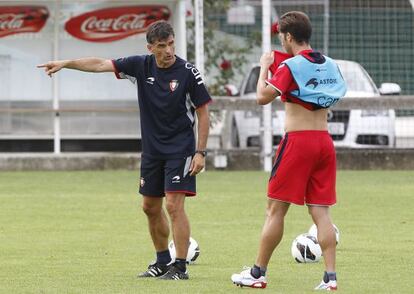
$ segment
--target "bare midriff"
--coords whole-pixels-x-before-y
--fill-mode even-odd
[[[328,109],[321,109],[313,111],[309,110],[298,104],[292,103],[285,103],[285,115],[286,113],[285,122],[285,131],[288,132],[306,130],[328,130],[327,117]]]

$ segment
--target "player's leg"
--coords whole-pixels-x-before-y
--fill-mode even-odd
[[[335,231],[331,219],[328,206],[309,206],[308,208],[313,220],[317,227],[317,238],[322,250],[323,255],[325,264],[325,271],[324,275],[323,280],[320,285],[314,289],[327,290],[337,290],[336,273],[335,267],[336,259],[336,240]]]
[[[265,277],[267,267],[273,252],[283,237],[284,225],[284,219],[290,205],[290,203],[283,202],[271,199],[269,199],[266,211],[266,219],[262,231],[257,258],[256,257],[256,262],[252,268],[247,268],[239,274],[233,274],[231,278],[236,285],[257,288],[265,288],[267,284],[267,281]]]
[[[156,261],[150,264],[145,272],[139,274],[138,277],[159,277],[166,273],[168,269],[168,265],[171,261],[171,257],[168,248],[169,226],[167,218],[162,206],[164,193],[163,189],[164,173],[163,175],[164,163],[161,161],[142,157],[141,168],[140,193],[143,195],[142,208],[147,218],[149,231],[153,242],[156,253]]]
[[[302,147],[299,136],[290,134],[285,135],[277,151],[268,185],[268,201],[267,214],[261,237],[258,254],[255,265],[251,269],[247,269],[238,274],[233,274],[231,278],[236,285],[257,288],[265,288],[267,284],[265,276],[268,264],[273,252],[281,240],[283,235],[284,223],[284,218],[288,210],[291,202],[303,206],[306,187],[306,183],[310,168],[303,159],[303,153],[308,149]]]
[[[181,193],[166,193],[166,208],[170,217],[173,235],[174,242],[176,250],[176,259],[186,259],[189,244],[190,232],[190,226],[189,221],[184,208],[185,194]]]
[[[283,202],[271,199],[269,199],[267,208],[266,213],[266,219],[262,231],[259,248],[258,255],[256,261],[256,265],[262,268],[266,268],[269,262],[273,252],[280,242],[283,236],[284,226],[284,219],[290,205],[290,203]]]
[[[163,198],[156,197],[144,196],[142,204],[142,208],[147,217],[148,221],[149,231],[156,251],[160,252],[168,250],[169,224],[167,218],[162,206],[163,204]]]
[[[189,221],[184,209],[184,201],[186,197],[184,193],[166,193],[166,208],[171,221],[171,225],[176,252],[176,258],[174,263],[170,267],[167,273],[159,278],[170,280],[177,280],[188,279],[188,275],[186,267],[186,259],[188,250],[190,234],[190,226]]]
[[[306,191],[307,182],[312,169],[312,164],[311,160],[313,151],[309,143],[309,136],[307,132],[294,132],[292,133],[287,133],[279,146],[268,186],[268,194],[269,200],[268,204],[266,221],[263,230],[256,265],[266,268],[270,260],[272,253],[282,239],[284,227],[284,219],[291,203],[303,205]]]
[[[165,171],[165,180],[166,208],[171,221],[171,225],[176,252],[176,260],[167,273],[161,278],[164,279],[188,279],[188,274],[186,268],[186,259],[188,250],[190,234],[190,225],[189,220],[185,211],[185,200],[186,196],[195,196],[195,177],[189,175],[189,166],[191,162],[191,157],[188,158],[180,159],[167,160]]]
[[[336,263],[336,239],[335,232],[330,215],[330,206],[336,204],[336,158],[334,146],[330,136],[327,132],[319,134],[317,140],[320,144],[321,155],[318,160],[308,184],[306,200],[309,212],[313,220],[317,227],[318,234],[317,238],[322,250],[325,264],[325,270],[322,282],[314,289],[321,290],[337,290],[336,273],[335,269]]]
[[[324,258],[326,270],[328,272],[335,272],[336,241],[335,231],[331,219],[328,206],[309,206],[308,209],[311,215],[313,220],[317,227],[317,238],[322,250]]]

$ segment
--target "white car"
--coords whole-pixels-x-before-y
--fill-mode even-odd
[[[334,141],[335,146],[340,147],[360,148],[379,147],[393,147],[395,143],[395,111],[392,109],[383,110],[367,109],[364,110],[356,109],[350,110],[330,110],[328,114],[328,125],[329,131]],[[392,83],[382,84],[380,91],[376,86],[367,72],[361,65],[354,61],[340,60],[336,60],[337,63],[347,84],[347,92],[344,99],[347,97],[372,97],[383,95],[399,94],[401,90],[399,85]],[[231,121],[230,148],[243,148],[256,147],[260,146],[260,113],[261,109],[258,106],[258,111],[233,111]],[[259,65],[255,64],[252,68],[242,83],[239,94],[241,99],[256,99],[256,87],[260,69]],[[284,134],[285,111],[272,111],[272,117],[273,145],[278,145]]]

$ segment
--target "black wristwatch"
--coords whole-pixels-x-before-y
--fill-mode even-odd
[[[207,153],[207,151],[205,150],[196,150],[195,153],[197,153],[203,156],[204,157],[206,157]]]

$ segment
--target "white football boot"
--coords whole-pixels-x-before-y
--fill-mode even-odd
[[[336,291],[337,289],[337,281],[335,280],[330,280],[330,281],[326,283],[323,279],[320,284],[313,290],[321,290],[332,291]]]
[[[242,272],[238,274],[233,274],[231,277],[232,282],[238,286],[242,287],[261,288],[266,288],[267,284],[266,277],[262,276],[256,279],[251,274],[251,268],[249,267],[244,267]]]

